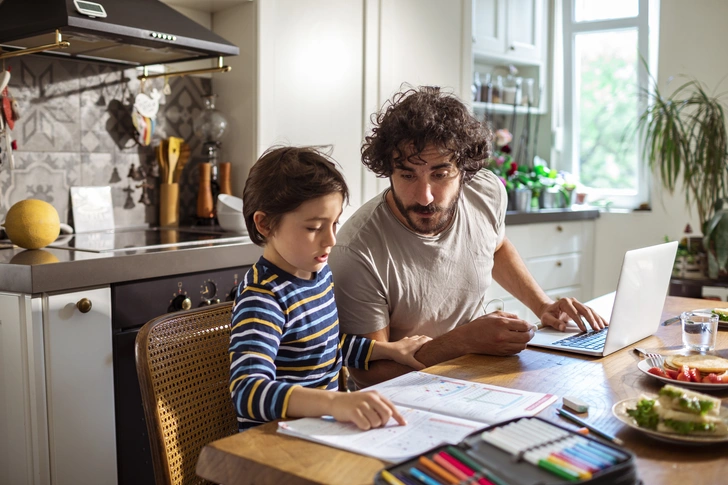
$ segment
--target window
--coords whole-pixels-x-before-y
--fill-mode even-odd
[[[650,86],[643,59],[652,73],[656,74],[654,49],[657,44],[656,34],[650,39],[650,27],[655,34],[657,29],[652,20],[657,18],[655,0],[611,0],[607,2],[592,0],[563,0],[561,17],[563,37],[556,42],[555,70],[563,72],[563,85],[555,83],[562,91],[561,95],[555,95],[555,100],[562,99],[562,106],[556,108],[556,119],[563,119],[563,135],[559,159],[560,168],[573,173],[581,184],[589,190],[591,202],[600,199],[612,201],[613,207],[633,208],[648,200],[648,172],[641,160],[641,145],[637,136],[629,136],[630,127],[635,130],[637,120],[646,107],[646,97],[639,94]],[[561,59],[563,71],[557,66]]]

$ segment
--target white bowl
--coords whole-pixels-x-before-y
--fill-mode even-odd
[[[226,194],[219,194],[217,202],[217,212],[228,212],[232,211],[237,212],[242,212],[243,208],[243,201],[241,198]]]
[[[229,213],[223,212],[218,212],[217,215],[218,222],[221,228],[226,231],[247,234],[247,230],[242,212]]]

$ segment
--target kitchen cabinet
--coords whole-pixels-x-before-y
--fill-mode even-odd
[[[470,63],[470,0],[365,0],[342,2],[338,0],[266,0],[250,2],[213,14],[213,31],[240,47],[241,55],[225,60],[234,68],[230,73],[213,76],[213,87],[219,98],[218,107],[229,114],[231,136],[223,140],[223,150],[233,163],[233,189],[239,196],[250,168],[260,154],[274,144],[329,145],[348,183],[351,198],[343,219],[376,194],[387,181],[378,180],[362,166],[360,148],[372,114],[405,83],[439,85],[467,99],[470,87],[470,72],[463,72],[463,66]],[[465,41],[467,32],[467,51],[463,47]]]
[[[581,301],[593,298],[592,285],[594,242],[594,221],[573,221],[566,222],[526,224],[507,227],[506,235],[516,248],[536,281],[551,298],[573,297]],[[530,322],[536,322],[537,318],[533,313],[498,284],[494,282],[487,291],[484,300],[485,304],[490,303],[487,308],[488,312],[500,309],[513,313]],[[492,301],[497,298],[503,301]]]
[[[86,483],[115,485],[117,481],[111,329],[111,294],[109,287],[35,296],[0,293],[0,344],[2,367],[0,371],[0,395],[5,397],[0,403],[0,466],[0,482],[26,485],[71,485]],[[80,303],[84,298],[92,304],[88,310]]]
[[[473,11],[473,51],[476,56],[499,58],[505,62],[514,61],[541,62],[545,59],[546,35],[547,27],[546,22],[547,0],[474,0]]]

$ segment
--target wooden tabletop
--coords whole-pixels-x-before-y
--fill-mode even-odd
[[[590,422],[624,440],[626,447],[636,455],[638,474],[645,484],[724,483],[728,480],[728,445],[691,447],[660,442],[621,424],[611,413],[611,407],[616,401],[637,397],[643,392],[657,393],[662,383],[642,373],[636,366],[640,358],[632,348],[638,347],[663,353],[678,353],[681,349],[681,334],[680,323],[660,327],[655,335],[604,358],[596,358],[543,350],[526,350],[512,357],[469,355],[426,369],[430,373],[507,387],[577,397],[591,406],[588,415],[582,415]],[[251,484],[372,484],[376,473],[388,464],[382,461],[276,433],[277,423],[272,422],[210,444],[203,449],[197,464],[198,476],[226,485]],[[699,308],[728,307],[728,303],[668,296],[663,312],[662,320],[678,315],[681,311]],[[567,426],[576,427],[555,414],[555,408],[562,406],[561,399],[538,416]],[[718,333],[718,353],[728,359],[728,331],[723,330]],[[728,391],[712,392],[728,406]]]

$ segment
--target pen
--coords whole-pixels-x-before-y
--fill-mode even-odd
[[[562,409],[556,409],[557,413],[563,417],[588,429],[595,434],[600,436],[621,446],[624,444],[622,440],[590,424],[578,417],[569,412]]]
[[[425,456],[419,456],[419,463],[429,470],[439,478],[443,479],[451,485],[457,485],[461,480],[448,471],[437,464]]]

